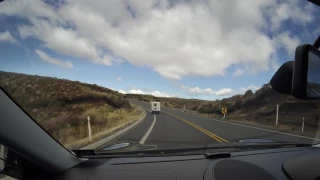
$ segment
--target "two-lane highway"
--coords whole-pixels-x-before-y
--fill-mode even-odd
[[[202,117],[198,115],[190,114],[164,107],[163,110],[167,113],[180,117],[198,125],[198,126],[206,128],[209,131],[213,132],[218,135],[226,139],[230,142],[238,142],[239,140],[252,139],[266,139],[276,141],[286,142],[299,143],[305,143],[309,144],[314,143],[320,143],[320,139],[304,136],[292,134],[289,132],[287,132],[272,130],[256,127],[235,123],[221,120],[217,120],[210,118]]]
[[[141,149],[141,146],[146,146],[146,149],[161,149],[183,147],[185,146],[190,147],[192,146],[201,147],[205,146],[207,144],[216,143],[220,142],[215,139],[209,136],[205,133],[181,120],[180,120],[175,117],[168,114],[162,112],[159,114],[151,114],[149,109],[145,108],[147,112],[145,119],[139,125],[122,136],[111,142],[99,148],[102,149],[111,145],[123,143],[130,143],[133,151],[134,147]]]
[[[248,126],[225,121],[217,120],[203,117],[178,111],[162,106],[160,114],[151,114],[149,110],[151,105],[148,103],[136,101],[131,101],[134,103],[145,108],[147,114],[144,120],[139,125],[123,135],[99,148],[100,150],[115,144],[126,143],[130,143],[131,150],[144,148],[145,149],[161,149],[183,147],[203,147],[209,144],[219,143],[238,142],[239,140],[250,139],[267,139],[277,141],[300,143],[309,143],[320,142],[320,139],[316,139],[292,134],[288,133]]]

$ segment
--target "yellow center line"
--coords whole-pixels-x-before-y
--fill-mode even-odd
[[[186,120],[180,119],[181,120],[182,120],[192,126],[198,128],[196,129],[200,129],[204,132],[206,132],[206,134],[209,134],[214,137],[220,140],[219,142],[228,142],[228,141],[217,135],[201,127],[200,127],[193,123]],[[177,117],[175,118],[180,118],[178,117]]]
[[[200,128],[196,126],[194,126],[194,125],[187,122],[184,122],[195,128],[207,135],[215,140],[219,142],[222,142],[220,139],[207,132]]]
[[[223,142],[228,142],[228,141],[213,133],[205,129],[194,124],[190,122],[185,122],[192,126],[211,136],[212,137],[214,137],[214,139],[219,139],[216,141]]]
[[[219,142],[228,142],[227,140],[207,130],[189,121],[174,115],[166,112],[165,113],[174,117],[186,123],[202,132],[215,140]]]

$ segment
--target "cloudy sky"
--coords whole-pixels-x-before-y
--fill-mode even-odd
[[[320,33],[320,8],[306,1],[292,0],[235,0],[231,1],[217,0],[78,0],[57,0],[53,1],[45,0],[6,0],[0,4],[0,47],[1,51],[0,70],[62,78],[97,84],[116,90],[122,93],[131,93],[152,94],[158,96],[175,96],[189,98],[210,99],[219,99],[244,92],[248,89],[256,90],[264,84],[268,83],[276,69],[284,62],[293,59],[295,49],[297,45],[305,43],[312,43]]]

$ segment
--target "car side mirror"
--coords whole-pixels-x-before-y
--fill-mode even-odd
[[[1,145],[0,146],[0,174],[2,174],[2,170],[3,171],[5,167],[6,155],[6,150],[5,146]]]
[[[320,99],[320,51],[311,45],[307,44],[297,46],[295,54],[295,60],[293,65],[292,84],[292,95],[296,98],[306,100],[311,100]]]
[[[278,92],[283,94],[292,95],[292,85],[293,67],[294,61],[290,61],[286,62],[279,68],[270,81],[270,84],[273,89]]]

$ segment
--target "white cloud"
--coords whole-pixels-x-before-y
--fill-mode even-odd
[[[141,90],[131,89],[133,90],[129,90],[128,93],[131,94],[147,94],[143,91]]]
[[[120,89],[119,92],[119,93],[123,94],[127,94],[128,93],[124,90]]]
[[[118,81],[122,81],[122,78],[120,77],[116,77],[117,82]]]
[[[238,69],[232,74],[235,76],[240,76],[246,71],[239,69]]]
[[[84,58],[96,63],[106,65],[111,65],[112,63],[111,57],[107,54],[98,52],[100,51],[95,45],[95,44],[86,38],[79,36],[76,31],[71,29],[67,29],[60,27],[55,27],[45,20],[35,20],[34,26],[19,26],[18,29],[20,33],[23,38],[30,37],[38,38],[44,42],[46,47],[56,52],[61,54],[73,56],[81,58]]]
[[[188,89],[188,91],[189,93],[194,95],[197,94],[202,94],[203,92],[203,90],[198,87],[192,87]]]
[[[320,27],[318,28],[313,31],[313,35],[315,36],[319,36],[320,32]]]
[[[288,54],[290,55],[294,55],[296,47],[300,44],[300,40],[295,36],[289,35],[291,34],[287,31],[286,31],[279,34],[277,35],[275,39],[276,46],[285,48]]]
[[[186,91],[191,95],[195,96],[201,94],[203,94],[204,91],[200,88],[198,87],[192,87],[181,85],[181,88]]]
[[[163,93],[157,90],[150,92],[146,92],[142,90],[136,89],[132,89],[127,91],[125,90],[120,89],[119,92],[119,93],[126,94],[139,94],[152,95],[158,97],[174,97],[174,95],[170,95],[166,93]]]
[[[252,90],[254,92],[262,87],[260,86],[250,85],[246,88],[243,88],[243,87],[239,89],[243,92],[244,92],[248,90]]]
[[[157,97],[171,97],[173,96],[166,94],[168,93],[162,93],[156,90],[157,91],[152,91],[150,94]]]
[[[239,89],[243,92],[247,91],[247,89],[242,87],[242,88]]]
[[[63,68],[73,68],[73,64],[69,61],[64,61],[54,58],[53,58],[49,56],[44,52],[40,50],[36,49],[38,50],[35,50],[35,53],[44,61],[48,63],[56,65]]]
[[[201,95],[206,95],[223,96],[230,95],[234,93],[234,91],[230,88],[223,88],[219,90],[215,91],[210,88],[200,89],[202,88],[196,87],[190,87],[182,85],[181,88],[187,91],[190,95],[194,96]]]
[[[209,94],[213,94],[214,92],[211,88],[207,88],[203,90],[204,94],[209,95]]]
[[[233,90],[229,88],[225,88],[221,89],[215,92],[215,95],[218,96],[222,96],[231,95],[233,92]]]
[[[267,70],[271,67],[276,56],[277,47],[265,31],[269,26],[268,22],[272,24],[273,29],[278,29],[283,22],[290,20],[296,23],[303,24],[313,21],[312,12],[309,7],[300,5],[297,0],[285,0],[279,5],[276,0],[235,1],[222,1],[218,0],[200,1],[195,0],[185,1],[167,1],[149,0],[145,1],[127,0],[103,1],[104,0],[88,1],[69,0],[54,7],[39,0],[27,0],[23,2],[14,0],[9,2],[5,1],[0,5],[0,14],[20,16],[29,19],[31,25],[20,25],[18,28],[22,38],[33,37],[43,42],[44,46],[58,53],[86,59],[98,64],[109,65],[120,62],[124,59],[137,66],[143,66],[150,67],[164,77],[170,79],[180,79],[184,76],[189,75],[209,76],[216,75],[224,75],[230,66],[241,64],[257,71]],[[235,75],[241,75],[240,71]]]
[[[32,18],[39,17],[47,17],[51,19],[55,19],[58,18],[58,14],[55,11],[53,7],[45,3],[44,1],[40,0],[26,0],[22,1],[16,0],[12,0],[8,1],[5,1],[1,2],[0,11],[0,15],[2,14],[10,16],[17,16],[30,19]]]
[[[287,20],[291,20],[296,23],[301,24],[305,24],[310,22],[314,20],[314,16],[313,18],[312,13],[314,10],[313,5],[310,3],[306,3],[306,5],[301,5],[301,1],[300,3],[299,0],[285,0],[281,2],[280,3],[280,4],[275,5],[269,10],[269,14],[271,18],[271,29],[276,30],[278,30],[281,26],[283,22]]]
[[[8,42],[14,44],[19,44],[17,40],[13,37],[9,31],[4,31],[6,32],[0,32],[0,42]]]
[[[249,89],[253,90],[254,91],[255,91],[261,88],[261,87],[253,85],[249,85],[248,88]]]

